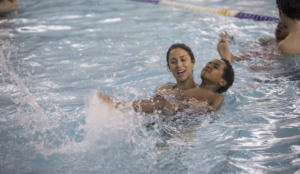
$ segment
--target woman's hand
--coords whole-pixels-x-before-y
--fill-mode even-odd
[[[206,101],[200,101],[194,98],[190,98],[189,100],[188,98],[188,105],[192,112],[197,113],[204,112],[202,111],[207,111],[209,108],[209,103]]]
[[[114,103],[113,99],[108,96],[107,96],[103,94],[99,91],[98,91],[97,95],[99,99],[100,99],[105,102],[111,107],[116,109],[117,107],[118,109],[118,104],[116,103]]]

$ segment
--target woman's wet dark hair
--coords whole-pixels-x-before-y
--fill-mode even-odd
[[[176,43],[172,45],[171,45],[169,49],[168,50],[166,57],[168,69],[169,67],[169,60],[168,58],[170,53],[173,49],[180,48],[184,50],[188,53],[190,57],[192,62],[195,61],[195,58],[193,53],[191,49],[191,48],[186,45],[182,43]]]
[[[226,66],[224,69],[224,71],[222,77],[223,79],[227,81],[227,82],[226,86],[223,86],[219,88],[216,92],[222,94],[220,93],[226,92],[229,88],[230,87],[231,87],[234,81],[234,71],[231,64],[225,59],[220,59],[223,60],[225,62]]]
[[[283,10],[281,11],[286,14],[289,18],[294,19],[300,20],[300,1],[298,0],[276,0],[277,5],[279,10]]]

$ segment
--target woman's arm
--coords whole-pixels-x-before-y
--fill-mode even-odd
[[[169,108],[171,107],[171,104],[168,102],[162,97],[156,97],[155,95],[155,97],[147,99],[137,100],[133,101],[133,105],[132,103],[133,109],[137,112],[141,111],[139,112],[149,113],[153,113],[158,110],[161,110],[166,107]]]
[[[166,109],[170,112],[174,112],[175,110],[173,105],[164,98],[160,96],[157,95],[153,97],[148,99],[135,100],[132,102],[132,106],[133,108],[136,112],[153,113],[158,110],[162,110]],[[100,92],[98,92],[97,96],[112,107],[112,108],[117,109],[122,102],[114,102],[112,98],[108,96],[104,95]]]

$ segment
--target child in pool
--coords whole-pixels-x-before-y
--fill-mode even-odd
[[[159,92],[153,97],[149,99],[135,100],[132,105],[135,111],[140,111],[146,113],[152,113],[158,110],[165,111],[168,115],[172,115],[175,112],[184,110],[188,108],[198,108],[211,110],[215,110],[220,108],[222,104],[224,99],[221,93],[225,92],[233,84],[234,78],[234,72],[232,67],[230,63],[228,63],[232,61],[230,56],[229,60],[223,59],[217,59],[213,60],[206,65],[202,70],[201,75],[202,83],[197,87],[189,89],[183,91],[179,89],[177,90],[172,90],[167,88],[163,89],[162,96]],[[98,97],[111,105],[112,107],[117,108],[122,103],[115,103],[111,98],[104,95],[100,92],[98,92]],[[180,59],[182,55],[180,54],[176,54],[171,57],[175,59]],[[228,43],[223,42],[219,45],[226,44]],[[164,91],[169,91],[169,93]],[[225,49],[229,47],[227,46]]]

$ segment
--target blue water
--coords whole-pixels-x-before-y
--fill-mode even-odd
[[[221,16],[216,14],[195,12],[175,7],[134,2],[125,0],[91,1],[67,0],[63,1],[55,0],[50,1],[24,0],[19,1],[21,10],[6,18],[0,19],[0,107],[0,173],[73,173],[232,173],[300,173],[300,78],[299,57],[290,57],[275,61],[271,68],[256,72],[247,67],[251,64],[261,65],[261,59],[232,63],[236,74],[234,85],[224,95],[225,99],[223,107],[218,111],[191,118],[183,113],[165,121],[160,114],[139,114],[127,109],[115,111],[97,99],[95,91],[100,90],[116,99],[125,101],[152,96],[156,87],[166,83],[175,81],[167,67],[165,57],[168,47],[175,42],[183,42],[191,47],[196,57],[196,64],[194,68],[194,77],[197,83],[202,83],[199,77],[202,67],[210,60],[218,57],[216,46],[218,42],[218,33],[225,31],[235,36],[235,42],[229,45],[233,53],[250,49],[261,49],[257,41],[262,37],[274,38],[275,22],[258,22]],[[212,7],[239,10],[245,12],[271,16],[278,16],[275,1],[191,0],[176,0],[180,2]]]

